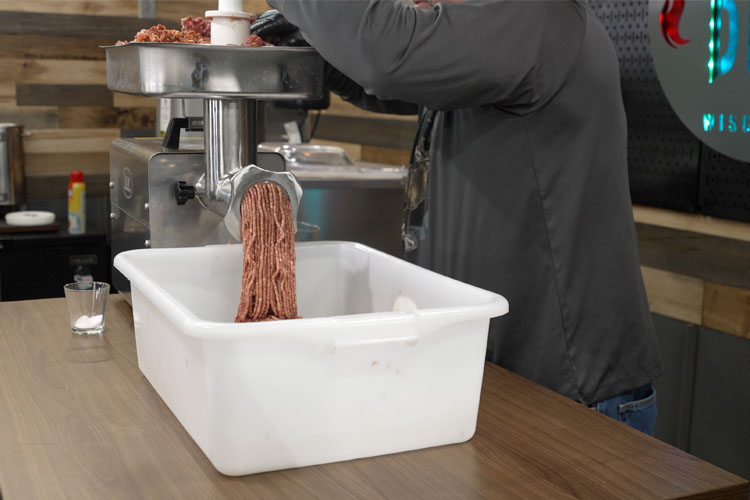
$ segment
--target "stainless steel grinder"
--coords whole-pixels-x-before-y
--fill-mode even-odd
[[[323,95],[323,60],[312,48],[223,46],[194,44],[131,43],[106,47],[108,88],[115,91],[157,98],[203,99],[204,117],[173,122],[164,139],[116,139],[110,148],[110,167],[112,255],[135,248],[193,246],[240,241],[240,204],[246,191],[258,182],[275,182],[284,189],[292,202],[295,219],[302,191],[294,176],[286,170],[283,156],[275,153],[257,153],[257,135],[256,100],[318,99]],[[119,291],[129,292],[129,282],[114,268],[112,281]],[[181,128],[188,130],[204,129],[203,140],[180,139]]]
[[[23,148],[22,144],[23,126],[11,123],[0,123],[0,206],[14,206],[25,202],[24,181]]]

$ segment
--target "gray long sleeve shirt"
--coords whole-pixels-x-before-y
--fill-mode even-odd
[[[404,102],[393,109],[404,113],[421,105],[438,111],[433,128],[427,230],[416,256],[418,263],[438,272],[504,295],[510,302],[510,314],[492,321],[487,358],[587,405],[650,382],[661,373],[661,363],[641,276],[626,168],[626,120],[620,91],[618,61],[606,32],[585,3],[578,1],[472,1],[440,4],[432,10],[419,10],[395,0],[270,0],[325,58],[364,89],[344,96],[359,106],[382,111],[389,106],[383,101]]]

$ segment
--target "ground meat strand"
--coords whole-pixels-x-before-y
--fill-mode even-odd
[[[269,183],[255,185],[245,194],[241,206],[243,253],[243,262],[241,296],[235,322],[247,322],[297,318],[294,236],[294,231],[291,204],[282,188],[275,184]]]

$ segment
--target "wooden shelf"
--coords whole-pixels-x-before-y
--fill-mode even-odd
[[[693,214],[674,211],[660,208],[637,205],[633,205],[635,222],[692,232],[745,241],[750,241],[750,223],[712,217],[700,214]]]
[[[701,325],[744,338],[750,339],[750,242],[644,224],[637,224],[639,246],[643,277],[652,312],[691,323]]]

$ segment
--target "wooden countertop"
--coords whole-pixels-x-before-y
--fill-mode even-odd
[[[672,498],[748,500],[748,482],[686,453],[618,423],[492,364],[486,367],[476,435],[467,443],[360,460],[240,477],[224,477],[215,470],[138,370],[131,309],[120,296],[111,295],[105,335],[91,339],[70,334],[65,299],[0,302],[0,487],[5,499],[93,499],[402,498],[406,499],[535,498],[556,499],[589,498]]]

